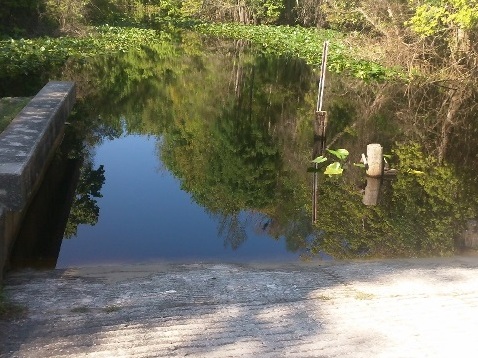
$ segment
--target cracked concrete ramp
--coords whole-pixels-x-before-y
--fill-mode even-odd
[[[9,321],[0,321],[0,357],[7,357],[313,357],[476,357],[476,330],[478,323],[478,259],[461,257],[445,259],[373,261],[344,263],[276,264],[162,264],[72,269],[38,272],[26,271],[9,274],[4,291],[10,300],[27,308],[25,316]]]

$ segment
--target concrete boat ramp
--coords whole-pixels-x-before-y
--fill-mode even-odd
[[[0,357],[293,357],[473,357],[477,356],[476,331],[478,324],[478,259],[474,257],[451,258],[354,262],[328,262],[236,265],[223,263],[195,264],[161,264],[97,267],[44,271],[21,271],[7,275],[4,291],[9,300],[25,308],[23,316],[0,322]]]

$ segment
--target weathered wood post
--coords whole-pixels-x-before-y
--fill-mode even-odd
[[[381,178],[367,177],[367,182],[363,198],[363,204],[368,206],[372,206],[377,205],[381,183]]]
[[[319,110],[315,112],[314,129],[314,138],[316,139],[325,138],[326,129],[327,127],[327,113],[328,112]]]
[[[383,147],[379,144],[368,144],[367,147],[367,162],[368,166],[366,170],[367,176],[372,177],[381,177],[383,174],[384,165],[383,167]]]

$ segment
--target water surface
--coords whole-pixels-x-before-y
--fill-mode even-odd
[[[105,170],[105,184],[102,189],[102,197],[97,200],[100,212],[99,221],[93,226],[80,224],[76,236],[63,241],[57,265],[58,268],[78,265],[133,262],[132,263],[160,260],[171,261],[200,261],[283,260],[289,260],[298,256],[284,250],[284,239],[274,240],[261,231],[262,219],[247,211],[238,213],[238,223],[241,227],[243,237],[236,238],[245,242],[238,247],[233,249],[227,238],[238,234],[231,232],[234,228],[208,212],[192,200],[190,194],[182,190],[179,181],[166,170],[156,155],[158,139],[150,136],[128,135],[112,140],[106,141],[95,150],[94,165],[103,165]]]
[[[475,125],[473,107],[460,113],[461,125],[442,137],[430,123],[440,123],[437,110],[448,100],[416,89],[414,97],[408,97],[403,83],[367,83],[344,76],[328,75],[324,101],[328,117],[326,146],[332,149],[346,148],[351,154],[342,164],[344,171],[340,176],[323,175],[324,167],[337,159],[325,151],[328,161],[317,171],[315,197],[310,162],[322,146],[314,136],[313,122],[317,96],[316,71],[298,59],[272,56],[241,41],[230,42],[184,34],[179,43],[162,42],[153,48],[81,62],[70,62],[62,71],[60,78],[77,81],[79,99],[66,134],[63,153],[84,163],[76,178],[76,191],[64,230],[57,267],[98,264],[153,261],[219,261],[336,259],[387,257],[441,256],[456,253],[478,217],[477,140],[470,134]],[[373,183],[364,174],[364,170],[356,166],[369,143],[381,143],[390,164],[399,174]]]

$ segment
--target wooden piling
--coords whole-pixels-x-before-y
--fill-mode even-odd
[[[367,177],[367,182],[363,198],[363,204],[368,206],[372,206],[377,205],[381,183],[381,178]]]
[[[325,111],[316,111],[315,113],[314,128],[314,135],[315,139],[321,138],[325,138],[326,131],[327,125],[327,112]]]
[[[367,145],[367,162],[368,166],[366,170],[367,176],[374,177],[381,177],[383,174],[383,147],[379,144],[373,144]]]

